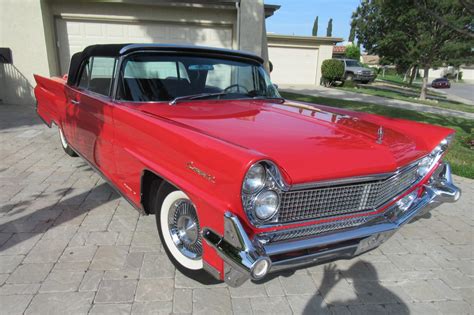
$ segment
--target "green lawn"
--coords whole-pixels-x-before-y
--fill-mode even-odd
[[[385,76],[382,76],[382,72],[377,76],[377,80],[385,81],[402,86],[407,87],[416,87],[420,88],[422,83],[422,81],[420,77],[419,77],[415,80],[414,81],[412,86],[408,85],[408,83],[403,81],[403,76],[386,74]]]
[[[474,106],[456,102],[444,101],[439,101],[429,100],[423,101],[413,97],[403,94],[403,91],[398,92],[394,91],[380,90],[374,89],[369,86],[365,87],[359,87],[358,88],[354,87],[337,87],[340,89],[352,92],[370,95],[383,97],[401,100],[416,103],[427,105],[440,108],[451,109],[465,112],[474,113]]]
[[[414,111],[360,102],[329,98],[311,96],[282,92],[282,96],[288,99],[313,103],[347,109],[377,114],[386,116],[411,120],[438,125],[455,129],[457,132],[454,142],[446,158],[451,164],[453,173],[457,175],[469,178],[474,179],[474,150],[470,149],[470,141],[474,139],[474,120]]]

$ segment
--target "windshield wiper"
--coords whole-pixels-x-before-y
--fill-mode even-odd
[[[274,100],[279,101],[283,103],[285,100],[284,98],[280,97],[275,97],[259,96],[255,96],[251,98],[255,99],[259,99],[270,100]]]
[[[216,93],[203,93],[191,95],[180,96],[175,98],[169,102],[169,105],[174,105],[178,103],[179,101],[184,100],[191,100],[204,98],[211,97],[220,96],[228,94],[227,92],[218,92]]]

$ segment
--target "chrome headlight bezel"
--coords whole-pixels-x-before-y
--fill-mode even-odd
[[[429,173],[430,173],[435,166],[446,152],[452,142],[454,138],[454,133],[448,136],[444,139],[426,156],[421,159],[418,163],[418,175],[421,177],[425,177]]]
[[[251,223],[255,226],[259,226],[270,223],[274,223],[278,221],[278,212],[280,207],[281,195],[286,186],[277,167],[273,162],[265,160],[266,161],[260,161],[252,165],[244,176],[244,180],[242,184],[241,195],[243,209],[244,209]],[[265,171],[265,181],[263,187],[257,190],[251,191],[244,189],[244,184],[248,174],[256,165],[262,166]],[[277,205],[272,213],[266,217],[262,217],[257,214],[256,207],[259,197],[268,192],[274,193],[277,199]]]
[[[255,196],[253,212],[254,212],[256,218],[261,221],[269,221],[272,217],[276,215],[279,208],[280,202],[280,195],[274,190],[266,189],[261,191]],[[266,210],[260,208],[265,208],[264,200],[272,197],[274,205],[269,206],[267,210],[268,214],[261,213]]]
[[[264,188],[266,179],[266,171],[264,166],[260,163],[256,163],[251,166],[247,172],[244,178],[242,185],[242,191],[248,194],[255,194],[260,192]]]

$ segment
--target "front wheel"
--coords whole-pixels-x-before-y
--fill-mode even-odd
[[[191,278],[200,282],[209,284],[218,282],[213,278],[203,269],[203,265],[202,252],[203,254],[201,229],[196,209],[190,199],[184,192],[168,186],[155,190],[155,197],[152,206],[155,212],[156,221],[159,234],[161,241],[166,253],[171,261],[180,272]]]
[[[77,157],[77,155],[75,151],[70,147],[67,141],[61,128],[61,127],[58,126],[60,140],[62,147],[66,154],[67,154],[72,157]]]

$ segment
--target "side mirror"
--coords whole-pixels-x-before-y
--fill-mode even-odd
[[[273,84],[274,88],[278,90],[278,85],[277,84]]]

